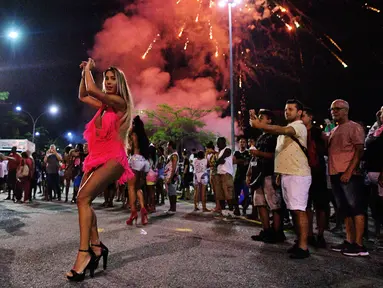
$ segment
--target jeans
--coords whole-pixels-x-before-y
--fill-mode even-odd
[[[48,199],[52,199],[52,188],[60,201],[61,198],[60,179],[60,178],[58,173],[53,173],[51,174],[47,174],[47,189]]]

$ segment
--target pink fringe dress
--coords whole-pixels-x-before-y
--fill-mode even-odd
[[[89,153],[84,162],[83,167],[83,171],[87,173],[101,166],[111,159],[118,161],[123,166],[125,170],[123,174],[118,181],[120,185],[125,183],[130,179],[134,177],[134,174],[129,165],[124,144],[119,135],[120,119],[112,108],[103,105],[98,111],[91,121],[87,124],[83,136],[88,141]],[[102,125],[101,129],[96,128],[95,121],[104,110],[105,112],[101,119]]]

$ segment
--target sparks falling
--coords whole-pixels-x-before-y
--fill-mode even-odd
[[[181,37],[185,28],[186,23],[184,23],[180,30],[179,34],[178,35],[179,39]]]
[[[373,11],[377,13],[380,13],[380,10],[374,7],[370,6],[366,3],[365,4],[365,8],[369,10]]]
[[[189,39],[187,39],[184,46],[184,50],[187,50],[188,42],[189,44]]]
[[[153,47],[154,43],[158,40],[157,39],[160,35],[161,34],[157,34],[153,41],[152,41],[144,54],[143,53],[142,59],[145,59],[147,55]]]
[[[331,37],[326,34],[324,34],[327,39],[341,52],[342,52],[342,50],[339,46]]]
[[[213,38],[213,28],[210,23],[210,20],[209,22],[210,30],[209,35],[211,41]]]
[[[216,48],[215,57],[218,57],[219,55],[218,45],[216,45]]]
[[[341,63],[344,68],[347,68],[348,66],[338,55],[331,51],[330,51],[333,56],[337,59],[339,63]]]

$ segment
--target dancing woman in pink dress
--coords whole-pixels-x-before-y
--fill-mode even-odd
[[[82,62],[80,66],[83,70],[79,91],[79,100],[99,110],[92,120],[87,124],[84,136],[89,146],[89,153],[84,162],[83,166],[84,174],[77,198],[77,203],[79,214],[80,236],[80,246],[74,266],[67,274],[67,278],[72,281],[82,281],[85,277],[86,270],[90,270],[90,276],[93,277],[94,271],[98,266],[99,260],[103,257],[103,266],[105,270],[107,265],[108,249],[100,242],[97,227],[97,218],[91,205],[92,201],[112,183],[116,181],[120,184],[125,183],[135,176],[129,167],[125,145],[128,131],[130,127],[133,104],[132,98],[123,72],[116,68],[112,67],[106,70],[103,75],[103,91],[98,89],[93,79],[91,71],[95,65],[93,60],[89,58],[88,62]]]

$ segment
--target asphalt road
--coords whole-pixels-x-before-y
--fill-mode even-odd
[[[98,208],[103,199],[97,199],[96,206],[101,239],[111,250],[108,271],[97,270],[95,278],[87,278],[83,283],[69,283],[64,275],[72,266],[77,252],[79,231],[76,206],[67,203],[37,201],[33,204],[15,204],[9,201],[4,201],[6,194],[0,194],[0,287],[152,287],[321,287],[383,287],[383,252],[370,251],[371,256],[366,258],[348,258],[332,251],[311,249],[311,257],[303,260],[290,260],[285,250],[293,244],[294,235],[287,231],[288,243],[273,245],[251,241],[250,236],[259,233],[260,227],[254,223],[241,219],[229,220],[215,217],[210,213],[194,213],[191,203],[182,202],[178,204],[178,213],[173,216],[165,216],[161,211],[167,210],[167,206],[158,207],[160,211],[150,217],[148,225],[128,227],[125,223],[129,213],[121,209],[119,205],[112,208]],[[329,233],[325,235],[328,242],[337,243],[342,239]]]

